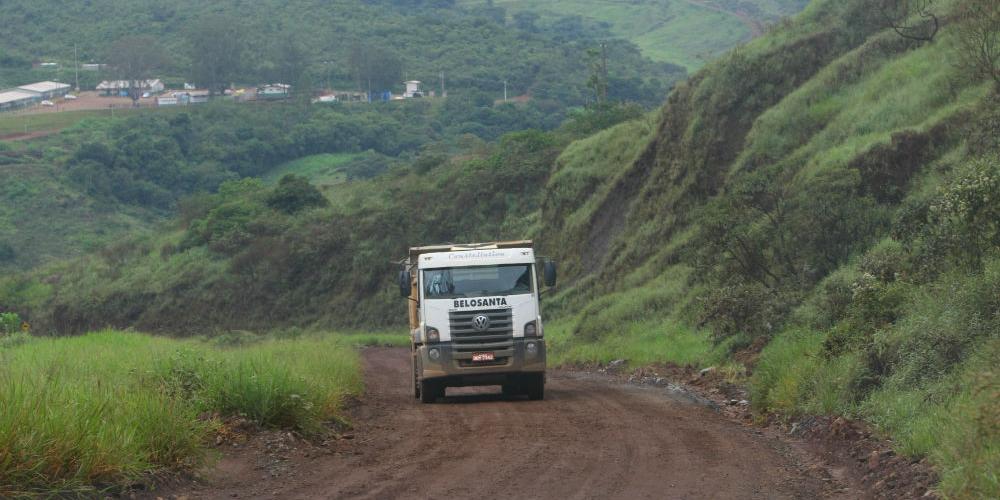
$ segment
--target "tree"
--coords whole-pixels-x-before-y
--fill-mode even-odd
[[[279,183],[266,198],[266,203],[270,208],[291,214],[309,208],[314,208],[328,206],[329,202],[318,189],[309,182],[307,178],[288,173],[280,179]]]
[[[1000,3],[995,0],[969,0],[962,8],[958,30],[961,53],[960,61],[976,78],[992,78],[996,87],[996,91],[1000,94]]]
[[[212,15],[201,19],[188,34],[188,43],[191,61],[191,76],[195,83],[208,89],[212,94],[221,93],[236,79],[241,75],[244,69],[244,56],[247,46],[243,30],[235,20],[222,15]]]
[[[109,61],[118,79],[126,82],[128,93],[135,107],[146,86],[146,81],[153,78],[155,71],[165,66],[165,55],[155,39],[147,36],[131,36],[120,39],[110,47]]]
[[[374,92],[382,92],[390,89],[402,80],[402,64],[399,58],[388,50],[357,43],[352,48],[349,58],[349,66],[358,88],[367,91],[370,95]]]
[[[932,41],[940,28],[940,20],[933,11],[935,0],[878,0],[876,7],[885,24],[893,29],[899,35],[905,38],[920,41]]]

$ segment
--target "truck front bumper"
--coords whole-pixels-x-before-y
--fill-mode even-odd
[[[449,386],[502,384],[512,375],[528,373],[544,373],[546,368],[546,349],[544,339],[528,338],[513,338],[513,353],[502,357],[498,356],[495,362],[475,363],[468,359],[469,353],[457,353],[452,344],[448,342],[422,345],[417,348],[421,379],[446,379]],[[437,351],[436,359],[431,354],[432,349]]]

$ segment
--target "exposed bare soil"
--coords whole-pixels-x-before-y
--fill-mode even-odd
[[[88,110],[96,110],[116,108],[131,108],[133,104],[131,98],[115,96],[102,96],[98,91],[83,91],[77,94],[77,99],[52,99],[55,105],[50,107],[42,106],[35,106],[19,113],[26,114],[40,114],[69,111]],[[142,107],[154,107],[156,102],[154,97],[140,99],[138,104]]]
[[[368,392],[351,411],[355,427],[321,443],[311,443],[284,432],[257,433],[221,444],[222,458],[197,480],[145,493],[151,497],[181,498],[592,498],[865,498],[864,488],[835,468],[825,465],[803,446],[773,432],[735,423],[706,400],[673,384],[645,386],[623,383],[599,374],[551,371],[544,402],[502,398],[494,388],[449,389],[449,396],[437,404],[421,405],[413,399],[408,381],[409,362],[405,349],[377,348],[363,351]]]

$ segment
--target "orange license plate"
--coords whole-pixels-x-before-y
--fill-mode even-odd
[[[484,353],[474,353],[472,357],[472,362],[483,362],[494,361],[495,357],[494,353],[490,352]]]

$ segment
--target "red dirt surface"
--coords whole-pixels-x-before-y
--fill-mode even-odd
[[[131,108],[132,100],[127,97],[105,97],[94,91],[84,91],[77,94],[77,99],[53,99],[54,106],[48,107],[39,105],[20,112],[22,114],[39,114],[80,110],[91,110]],[[155,98],[151,97],[138,100],[140,107],[155,107]]]
[[[545,401],[505,399],[491,388],[449,390],[449,397],[435,405],[418,404],[410,393],[408,352],[402,349],[376,348],[363,351],[368,392],[350,412],[355,428],[321,443],[311,443],[286,432],[255,433],[234,442],[220,439],[221,459],[194,481],[143,493],[150,498],[491,498],[656,498],[866,498],[857,484],[822,465],[802,447],[768,432],[734,423],[705,400],[675,386],[663,387],[619,383],[605,376],[575,372],[551,371]]]

